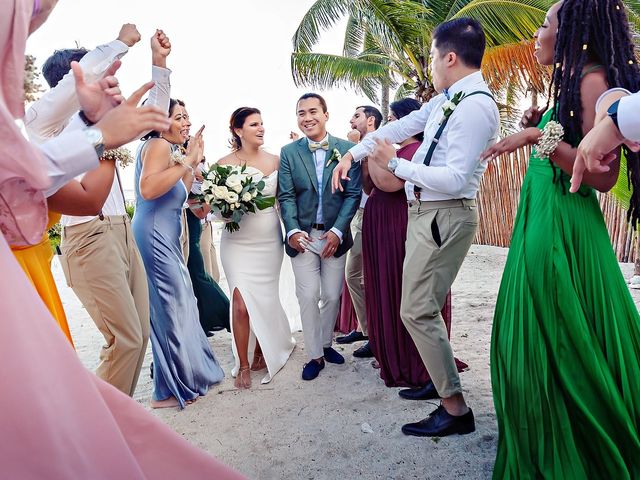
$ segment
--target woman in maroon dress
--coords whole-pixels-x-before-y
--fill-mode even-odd
[[[369,197],[363,220],[363,252],[365,295],[367,306],[368,331],[370,346],[380,366],[380,374],[387,387],[423,387],[429,382],[430,378],[412,339],[400,319],[400,308],[403,266],[407,225],[407,200],[404,189],[404,182],[388,172],[377,169],[375,165],[369,165],[369,171],[375,187]],[[422,107],[417,100],[406,98],[391,104],[389,121],[394,121]],[[419,134],[402,142],[396,157],[410,161],[423,140],[423,135]],[[443,316],[449,332],[451,321],[451,294],[449,293],[442,311]],[[459,370],[466,368],[465,364],[456,360]]]

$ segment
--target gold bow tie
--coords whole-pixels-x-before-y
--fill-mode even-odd
[[[309,148],[311,152],[314,152],[319,149],[322,149],[328,152],[329,144],[328,140],[326,140],[321,142],[317,142],[309,141],[308,144]]]

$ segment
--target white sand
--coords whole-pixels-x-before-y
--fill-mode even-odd
[[[253,374],[254,389],[247,391],[236,391],[229,373],[233,363],[229,333],[219,331],[212,339],[212,346],[228,377],[207,395],[183,411],[171,410],[153,411],[157,416],[190,441],[252,479],[490,479],[497,442],[497,428],[490,387],[489,354],[492,315],[507,250],[495,247],[473,246],[453,288],[453,319],[452,342],[456,355],[471,367],[461,376],[466,397],[475,414],[477,431],[470,435],[429,439],[404,436],[400,430],[401,424],[423,418],[436,403],[403,401],[398,397],[396,388],[386,388],[368,360],[352,358],[351,352],[361,344],[341,347],[347,362],[339,366],[328,364],[315,381],[305,382],[299,378],[305,360],[301,333],[294,333],[298,344],[289,362],[269,385],[259,385],[262,373]],[[58,263],[54,261],[54,270],[80,359],[90,369],[96,368],[102,337],[73,293],[66,285]],[[148,407],[152,384],[149,373],[150,347],[134,398]],[[293,292],[285,294],[287,311],[297,312]],[[634,265],[622,264],[622,270],[627,278],[631,275]],[[636,304],[640,299],[640,291],[632,290]],[[363,432],[364,423],[371,427],[372,433]]]

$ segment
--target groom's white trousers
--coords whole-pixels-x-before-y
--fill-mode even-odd
[[[338,313],[345,274],[346,254],[338,258],[332,257],[324,259],[312,252],[305,252],[291,258],[292,265],[296,281],[296,293],[300,307],[301,319],[303,330],[305,352],[310,360],[324,357],[323,349],[332,345],[334,329]],[[322,232],[312,231],[312,236],[317,238]]]

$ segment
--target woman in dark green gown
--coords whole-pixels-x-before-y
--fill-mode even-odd
[[[579,139],[594,125],[596,98],[610,86],[621,86],[638,91],[640,75],[635,59],[623,3],[609,0],[566,0],[551,7],[543,25],[536,34],[536,57],[542,65],[553,65],[551,108],[543,115],[533,108],[522,119],[538,125],[507,138],[486,152],[486,158],[540,141],[542,127],[552,119],[564,125],[564,139],[548,158],[539,158],[534,147],[524,181],[509,253],[497,301],[491,346],[491,376],[500,437],[493,479],[640,479],[640,318],[615,258],[594,189],[608,191],[617,179],[619,161],[605,174],[590,174],[577,194],[569,194],[569,177]],[[631,217],[637,219],[638,199],[632,198]],[[627,151],[628,158],[637,170],[638,158]]]
[[[189,254],[187,262],[187,266],[193,287],[194,294],[197,300],[200,323],[206,334],[212,331],[223,329],[230,331],[229,307],[230,303],[228,298],[215,281],[206,272],[200,245],[200,239],[202,231],[201,219],[193,213],[190,208],[186,212],[189,238]]]

